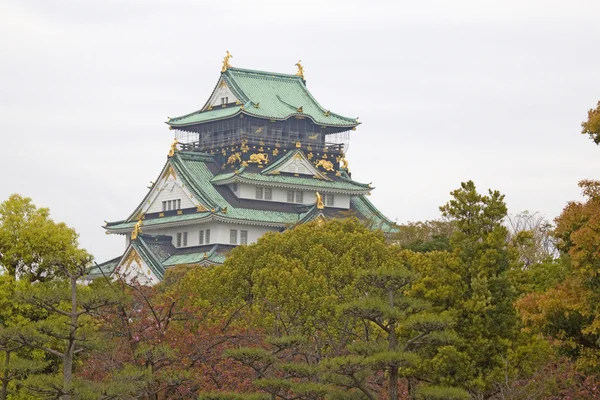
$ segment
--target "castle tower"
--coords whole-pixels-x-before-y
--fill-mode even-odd
[[[145,197],[126,219],[105,225],[107,233],[125,235],[126,249],[124,254],[90,271],[90,277],[118,273],[129,279],[137,278],[141,283],[152,284],[161,280],[167,268],[178,265],[208,265],[222,263],[228,251],[236,246],[253,243],[266,232],[279,231],[319,218],[333,218],[353,215],[371,222],[373,227],[388,232],[393,230],[393,223],[383,216],[366,198],[373,189],[370,185],[352,181],[345,154],[349,141],[349,135],[359,124],[358,119],[341,116],[320,105],[307,89],[303,66],[297,62],[298,72],[293,75],[234,68],[227,52],[218,81],[206,104],[199,110],[167,121],[169,128],[175,131],[175,138],[158,178]]]

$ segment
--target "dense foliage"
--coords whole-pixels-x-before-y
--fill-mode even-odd
[[[396,232],[387,236],[354,217],[328,221],[320,220],[261,237],[256,244],[235,247],[223,265],[211,267],[185,266],[170,269],[162,282],[152,288],[118,279],[84,282],[92,257],[78,246],[76,231],[51,219],[47,209],[36,207],[30,199],[13,194],[0,208],[0,400],[41,399],[141,399],[270,400],[369,399],[598,399],[600,352],[600,181],[580,181],[585,201],[569,203],[552,224],[533,212],[509,216],[503,195],[497,191],[479,192],[472,181],[462,183],[440,209],[442,219],[398,225]],[[583,131],[598,140],[598,110],[591,110]]]

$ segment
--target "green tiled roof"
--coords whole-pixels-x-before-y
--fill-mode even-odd
[[[90,268],[87,272],[88,278],[94,278],[104,276],[110,276],[114,270],[121,260],[122,256],[120,256],[100,264],[98,264]]]
[[[363,192],[373,190],[368,185],[344,179],[338,180],[332,180],[328,181],[320,179],[309,177],[282,175],[262,175],[264,174],[241,171],[239,174],[229,173],[220,174],[214,177],[211,182],[216,185],[229,183],[234,180],[242,182],[258,182],[262,184],[281,185],[287,185],[323,188],[333,191],[348,191]]]
[[[211,110],[201,111],[194,112],[180,117],[172,118],[167,122],[170,125],[175,127],[185,125],[190,125],[227,118],[237,114],[242,111],[241,106],[233,106],[235,107],[220,108]]]
[[[313,187],[326,189],[333,191],[362,193],[372,189],[368,185],[352,181],[344,175],[327,181],[310,177],[298,177],[286,175],[263,175],[259,173],[248,172],[242,167],[239,174],[229,173],[224,173],[214,176],[208,165],[214,161],[213,156],[204,153],[192,152],[176,152],[174,156],[170,158],[165,169],[169,164],[174,168],[178,176],[184,183],[187,189],[209,209],[215,208],[215,214],[209,211],[163,217],[144,220],[142,228],[170,223],[177,223],[207,220],[213,217],[234,222],[239,221],[245,221],[282,226],[297,223],[299,218],[299,213],[233,207],[216,189],[214,185],[226,184],[234,179],[251,182],[258,182],[262,184]],[[110,231],[132,230],[136,222],[132,217],[127,220],[111,222],[105,228]],[[228,213],[219,211],[226,208]]]
[[[394,223],[388,219],[364,196],[355,196],[351,198],[351,206],[355,209],[362,215],[366,218],[374,222],[374,228],[379,229],[386,233],[391,233],[397,231]]]
[[[167,124],[176,127],[195,124],[228,117],[240,112],[253,116],[267,119],[284,120],[294,116],[304,116],[310,118],[318,125],[353,128],[359,124],[355,118],[349,118],[333,113],[322,107],[310,93],[301,77],[295,75],[291,75],[235,68],[230,68],[221,75],[228,86],[244,106],[243,110],[240,106],[223,108],[218,110],[202,110],[179,117],[170,119]],[[297,111],[302,106],[302,112]]]
[[[137,239],[132,241],[131,244],[133,248],[140,256],[143,260],[149,267],[158,279],[162,280],[165,271],[163,265],[154,253],[139,235]]]
[[[210,251],[206,252],[200,252],[184,254],[177,254],[173,255],[162,263],[166,266],[172,266],[184,264],[199,264],[203,262],[215,263],[220,264],[225,260],[225,256],[221,253],[216,252],[218,245],[215,245]]]

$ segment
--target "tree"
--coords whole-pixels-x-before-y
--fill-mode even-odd
[[[507,228],[502,224],[507,212],[503,196],[497,191],[490,191],[485,195],[478,193],[473,181],[461,183],[460,188],[452,192],[452,199],[440,208],[443,214],[456,228],[450,238],[450,253],[428,253],[429,262],[415,264],[416,271],[421,275],[413,285],[413,291],[432,302],[439,311],[446,310],[456,317],[456,329],[459,339],[454,346],[445,347],[432,361],[430,369],[438,375],[436,379],[441,383],[459,385],[475,393],[493,393],[495,383],[502,379],[507,364],[515,374],[532,369],[527,363],[539,362],[539,357],[532,357],[533,350],[539,350],[529,336],[521,334],[519,320],[513,304],[518,294],[513,282],[513,274],[518,274],[522,269],[517,252],[511,247]]]
[[[531,293],[519,300],[518,307],[522,317],[530,328],[550,336],[559,342],[561,352],[576,361],[577,368],[586,373],[600,373],[600,291],[600,206],[600,182],[584,180],[579,183],[587,200],[583,202],[570,202],[556,220],[555,235],[558,241],[557,246],[567,259],[568,273],[564,274],[564,279],[545,291]]]
[[[506,219],[507,224],[511,241],[515,245],[524,268],[528,268],[535,264],[539,264],[552,259],[558,255],[554,237],[552,236],[553,228],[552,224],[545,218],[538,213],[532,213],[525,211],[515,215],[509,214]]]
[[[410,297],[408,289],[416,277],[410,264],[415,255],[407,250],[396,254],[375,270],[364,271],[358,283],[363,295],[357,300],[343,305],[342,309],[344,313],[364,321],[364,335],[350,347],[355,355],[334,358],[328,365],[331,372],[344,377],[343,387],[355,387],[364,393],[367,398],[372,399],[378,398],[368,387],[369,370],[385,372],[387,377],[388,399],[399,399],[399,383],[401,377],[408,379],[410,398],[416,398],[425,396],[448,399],[468,399],[468,394],[460,389],[428,385],[418,385],[418,376],[424,372],[425,359],[434,357],[436,347],[452,338],[448,331],[454,322],[448,313],[432,311],[430,305],[421,299]]]
[[[48,363],[44,358],[34,354],[15,339],[15,334],[32,321],[46,318],[47,314],[44,310],[40,310],[35,308],[15,301],[15,293],[29,289],[30,284],[23,280],[17,281],[9,275],[0,275],[0,353],[2,357],[0,361],[0,400],[6,400],[10,394],[14,394],[14,383],[26,377],[28,373],[38,372],[46,367]]]
[[[179,398],[195,398],[196,393],[226,388],[243,391],[250,386],[251,375],[242,369],[236,362],[223,356],[223,352],[234,347],[254,344],[257,334],[250,329],[234,327],[217,312],[213,313],[213,307],[193,306],[194,297],[180,294],[179,286],[182,282],[170,276],[154,287],[142,286],[134,282],[128,283],[122,280],[109,283],[120,294],[118,303],[103,311],[96,321],[106,336],[108,345],[87,355],[79,376],[101,388],[98,392],[105,393],[107,387],[124,398],[129,397],[152,400]],[[134,385],[124,386],[121,378],[122,370],[139,377]],[[195,272],[207,272],[203,268]],[[176,277],[183,271],[175,271]]]
[[[348,321],[335,319],[337,305],[359,296],[355,284],[361,271],[373,269],[382,263],[389,254],[383,233],[370,230],[355,218],[309,223],[282,233],[272,233],[262,236],[255,245],[236,247],[222,266],[218,266],[206,272],[193,271],[184,278],[180,292],[194,294],[197,306],[223,306],[223,315],[230,315],[238,310],[245,309],[257,318],[249,324],[263,328],[268,335],[279,336],[304,335],[314,337],[319,346],[317,358],[330,351],[335,351],[347,338],[345,327]]]
[[[98,344],[99,340],[91,317],[98,314],[99,310],[116,302],[116,293],[108,288],[103,281],[97,281],[88,286],[78,284],[78,280],[85,276],[88,268],[88,263],[76,265],[63,264],[54,273],[61,273],[64,278],[40,282],[16,293],[16,300],[22,303],[47,312],[48,318],[30,322],[22,327],[13,337],[14,341],[30,348],[40,350],[61,360],[62,366],[62,384],[58,384],[51,380],[45,379],[31,380],[30,389],[39,394],[55,396],[63,400],[70,400],[74,394],[73,377],[76,356]]]
[[[455,228],[451,221],[437,220],[421,222],[413,222],[402,225],[397,225],[397,232],[392,235],[392,241],[403,248],[418,252],[441,251],[448,251],[450,248],[450,237]]]
[[[599,100],[597,107],[588,111],[588,120],[583,122],[582,123],[582,134],[587,134],[596,144],[600,144],[600,102]]]
[[[78,247],[76,232],[62,223],[56,223],[49,218],[49,210],[45,208],[37,208],[30,199],[15,194],[0,205],[0,269],[5,274],[1,277],[0,288],[0,351],[2,355],[2,387],[0,391],[0,399],[8,398],[11,381],[24,378],[43,369],[49,370],[53,356],[45,357],[38,351],[31,348],[19,339],[19,335],[36,325],[50,325],[52,318],[51,313],[46,309],[24,302],[18,301],[21,293],[33,293],[56,279],[64,281],[66,268],[87,264],[91,257],[86,251]],[[64,371],[67,375],[73,369],[68,366]]]
[[[4,202],[0,206],[0,268],[13,277],[25,278],[32,282],[47,280],[52,278],[58,267],[68,261],[73,265],[85,263],[88,258],[87,252],[79,248],[77,242],[78,234],[63,223],[55,223],[49,216],[49,210],[45,208],[37,208],[30,198],[23,197],[17,194],[13,194]]]

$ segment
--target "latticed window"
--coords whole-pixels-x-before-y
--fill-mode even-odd
[[[199,233],[199,243],[200,245],[204,244],[204,230],[200,230]]]
[[[231,229],[230,232],[230,244],[237,244],[237,230],[235,229]]]
[[[263,188],[261,187],[256,187],[256,194],[255,198],[258,199],[263,199]]]
[[[248,231],[246,230],[241,230],[240,233],[240,244],[245,245],[243,244],[247,244],[248,240]]]
[[[188,234],[188,232],[183,232],[183,245],[184,247],[187,246]]]
[[[325,205],[332,206],[334,205],[334,195],[332,194],[326,194],[325,197]]]
[[[181,247],[182,241],[182,233],[180,232],[176,234],[176,247]]]
[[[292,203],[294,202],[295,196],[294,198],[295,192],[292,190],[288,190],[287,193],[287,202]]]
[[[206,244],[209,244],[210,242],[210,229],[206,229],[205,234],[205,238]]]
[[[303,203],[303,192],[301,191],[296,191],[296,203]]]
[[[162,201],[162,211],[166,211],[167,209],[167,203],[166,201]]]
[[[267,200],[272,200],[272,189],[270,188],[264,188],[264,199]]]

